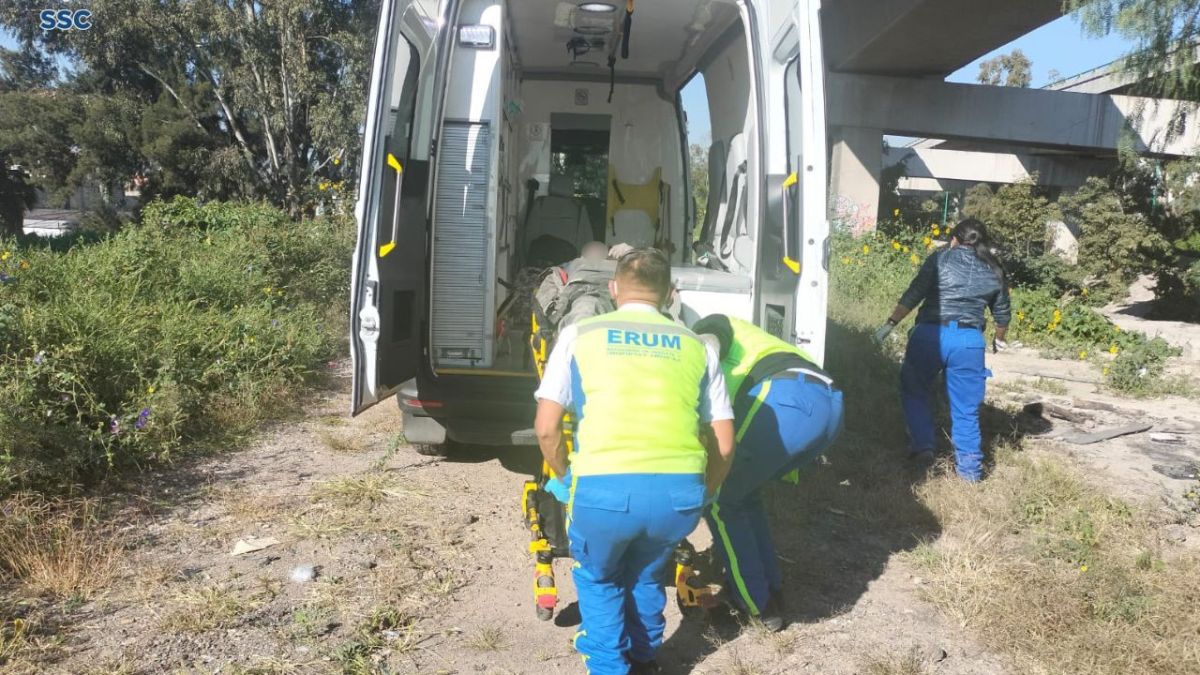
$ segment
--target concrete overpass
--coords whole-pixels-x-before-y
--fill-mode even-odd
[[[822,19],[827,65],[827,100],[830,141],[832,217],[859,229],[872,229],[878,208],[880,174],[885,162],[882,135],[889,134],[944,139],[886,157],[893,162],[906,157],[913,187],[943,186],[943,181],[1010,182],[1036,173],[1042,183],[1072,186],[1106,170],[1102,158],[1111,157],[1128,142],[1140,153],[1162,156],[1192,155],[1200,145],[1200,124],[1179,124],[1186,104],[1124,95],[1132,84],[1122,77],[1093,72],[1061,82],[1057,89],[1035,90],[948,83],[939,80],[979,57],[1061,16],[1062,0],[1010,0],[1001,4],[988,0],[825,0]]]
[[[830,71],[918,77],[944,77],[985,54],[1061,16],[1062,0],[905,0],[824,0],[822,7],[822,30],[827,67]]]

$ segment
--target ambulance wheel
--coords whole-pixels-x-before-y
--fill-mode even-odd
[[[413,445],[414,450],[420,455],[431,457],[445,457],[447,453],[446,444],[436,444],[418,443]]]

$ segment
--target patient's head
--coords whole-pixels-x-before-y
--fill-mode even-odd
[[[587,260],[596,261],[607,259],[608,254],[608,247],[602,242],[596,241],[592,241],[583,246],[580,257]]]

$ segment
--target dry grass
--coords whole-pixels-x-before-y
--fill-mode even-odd
[[[760,621],[750,621],[746,627],[746,631],[753,642],[770,650],[776,657],[781,659],[796,651],[799,635],[791,630],[785,630],[773,632],[765,627]]]
[[[510,642],[503,629],[497,626],[488,626],[482,628],[472,636],[465,642],[466,646],[477,651],[486,652],[493,652],[505,650],[509,647]]]
[[[1030,389],[1049,394],[1062,396],[1070,393],[1068,388],[1062,381],[1044,377],[1037,377],[1033,379],[1027,378],[1018,378],[1011,382],[1002,382],[994,384],[989,384],[989,389],[993,392],[1009,392],[1018,394],[1023,393]]]
[[[240,617],[258,605],[257,600],[239,595],[236,591],[220,586],[198,589],[187,589],[171,600],[170,605],[172,609],[163,621],[162,625],[165,629],[180,632],[199,633],[217,629],[234,627]]]
[[[766,675],[771,671],[757,662],[747,657],[737,647],[730,647],[725,657],[723,666],[720,672],[729,675]]]
[[[387,498],[390,493],[400,494],[394,490],[396,483],[394,478],[386,474],[378,472],[371,472],[362,475],[345,477],[321,483],[314,490],[313,499],[317,501],[331,501],[340,506],[349,507],[364,505],[373,506]]]
[[[361,454],[370,449],[370,444],[366,438],[352,430],[348,431],[335,431],[327,429],[316,430],[316,436],[331,452],[342,454]]]
[[[336,649],[332,655],[343,673],[354,675],[374,675],[381,672],[392,672],[381,660],[390,655],[406,655],[418,649],[427,636],[417,629],[418,616],[410,610],[393,606],[384,606],[377,608],[357,625],[353,638]]]
[[[0,575],[7,575],[19,581],[32,593],[62,599],[84,600],[100,589],[107,587],[115,576],[121,559],[122,539],[111,527],[104,524],[94,499],[53,500],[37,495],[22,494],[11,497],[0,504]]]
[[[27,621],[19,619],[5,620],[0,626],[0,665],[15,657],[30,646]]]
[[[868,657],[861,662],[861,675],[923,675],[927,672],[917,650],[913,649],[906,653],[898,655],[894,654],[877,655]]]
[[[289,529],[290,533],[298,538],[319,539],[327,538],[347,530],[349,525],[341,514],[332,513],[325,509],[315,509],[308,512],[300,514],[292,518]]]
[[[243,667],[233,666],[232,674],[237,675],[289,675],[304,672],[305,667],[310,664],[288,661],[273,657],[255,660],[251,665]]]
[[[1200,566],[1193,557],[1164,560],[1145,510],[1108,497],[1082,480],[1076,472],[1055,458],[1016,453],[1012,447],[1000,451],[996,473],[976,487],[946,476],[923,485],[920,496],[946,527],[942,541],[918,547],[908,558],[932,579],[922,592],[941,609],[972,629],[986,645],[1017,655],[1031,665],[1058,672],[1123,675],[1183,675],[1200,671]]]
[[[229,516],[240,523],[253,522],[271,522],[277,520],[286,512],[294,508],[303,498],[294,493],[270,494],[257,491],[244,484],[235,484],[216,492],[214,498]]]

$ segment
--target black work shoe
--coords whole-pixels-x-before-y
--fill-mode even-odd
[[[659,673],[661,668],[656,661],[652,660],[648,662],[638,662],[631,659],[630,662],[630,675],[638,675]]]

